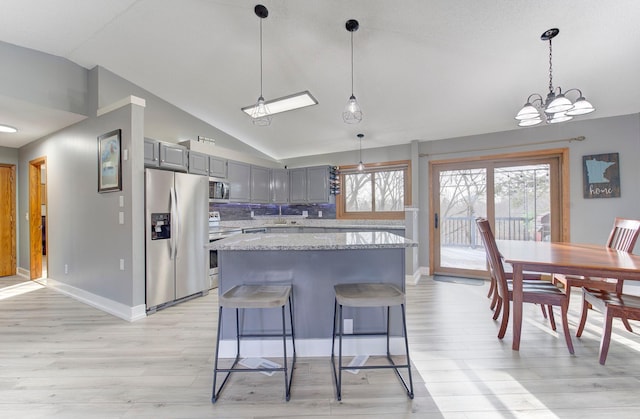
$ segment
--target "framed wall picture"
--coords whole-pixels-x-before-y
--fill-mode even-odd
[[[120,191],[122,188],[121,149],[121,130],[119,129],[105,134],[98,137],[98,193],[116,191]]]
[[[621,196],[620,186],[619,157],[619,153],[608,153],[610,154],[589,155],[583,156],[583,172],[584,198],[612,198]]]

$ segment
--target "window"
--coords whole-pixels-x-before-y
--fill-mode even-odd
[[[410,161],[401,161],[369,165],[361,172],[354,166],[340,167],[340,179],[343,193],[336,196],[337,217],[350,219],[404,219],[404,207],[410,204]]]

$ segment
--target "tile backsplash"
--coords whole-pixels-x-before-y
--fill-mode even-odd
[[[254,216],[275,215],[303,215],[303,211],[307,211],[309,219],[336,219],[336,211],[335,204],[280,205],[266,204],[236,204],[232,203],[228,204],[210,203],[210,211],[219,211],[222,221],[241,220],[250,220],[252,210]],[[323,214],[319,218],[319,212]]]

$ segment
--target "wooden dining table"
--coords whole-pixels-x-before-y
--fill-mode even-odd
[[[523,306],[523,271],[539,273],[577,275],[619,279],[621,286],[623,280],[640,280],[640,256],[625,252],[617,251],[605,246],[573,243],[502,240],[496,240],[497,244],[505,263],[512,265],[513,269],[513,337],[512,350],[519,350],[521,333]]]

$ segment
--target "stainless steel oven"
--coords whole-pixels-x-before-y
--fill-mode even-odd
[[[239,227],[236,228],[232,227],[222,227],[219,225],[220,221],[220,215],[218,211],[214,211],[209,213],[209,243],[219,240],[221,240],[235,234],[241,234],[243,230]],[[219,275],[218,252],[217,250],[209,250],[209,284],[211,289],[218,287],[219,281]]]
[[[210,250],[209,261],[209,284],[211,289],[218,287],[219,283],[218,253],[217,250]],[[219,238],[210,239],[210,243],[214,241],[222,239],[224,237]]]

